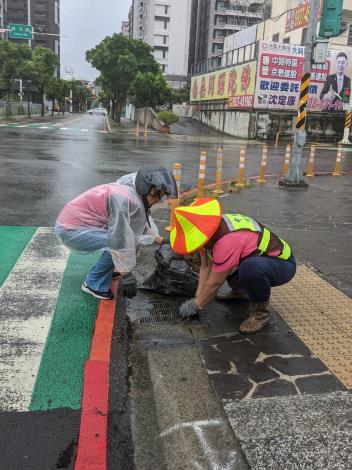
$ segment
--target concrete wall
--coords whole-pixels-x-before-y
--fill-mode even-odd
[[[136,109],[132,104],[126,105],[126,118],[136,122],[138,121],[143,127],[146,121],[149,128],[150,127],[160,132],[161,132],[161,123],[158,119],[156,114],[152,108],[148,108]]]
[[[194,111],[194,107],[191,105],[173,105],[172,110],[177,116],[182,117],[193,117]]]
[[[201,111],[193,113],[193,118],[215,129],[223,131],[228,134],[238,138],[264,140],[275,140],[277,132],[280,132],[280,140],[291,140],[295,131],[296,116],[291,114],[278,113],[263,111],[250,112],[242,111]],[[315,141],[338,142],[342,138],[344,126],[344,116],[339,117],[326,115],[320,115],[308,114],[307,123],[307,130],[308,138]]]
[[[247,112],[233,111],[201,111],[194,114],[193,118],[215,129],[224,131],[226,133],[235,137],[244,138],[255,138],[251,133],[250,125],[251,117],[251,113]]]

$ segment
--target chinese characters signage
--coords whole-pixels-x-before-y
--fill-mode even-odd
[[[256,62],[253,61],[248,63],[212,72],[204,75],[193,77],[191,83],[191,101],[200,101],[213,100],[228,99],[229,107],[238,108],[253,108],[256,73]]]
[[[298,106],[300,84],[304,67],[304,47],[278,43],[261,41],[259,45],[259,63],[254,108],[296,110]],[[347,95],[351,84],[351,65],[346,54],[342,51],[329,50],[325,64],[315,64],[312,69],[311,82],[309,93],[308,109],[315,111],[343,111],[343,95]]]
[[[295,8],[288,11],[286,19],[286,27],[285,32],[289,32],[293,30],[307,26],[309,22],[309,18],[311,5],[309,1],[309,3],[305,3]],[[322,6],[322,0],[320,0],[320,6],[318,16],[318,20],[321,16]]]

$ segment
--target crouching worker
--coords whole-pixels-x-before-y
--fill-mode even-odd
[[[269,323],[269,313],[268,309],[271,287],[283,285],[292,279],[296,271],[296,264],[294,256],[288,244],[268,229],[252,218],[236,213],[230,212],[223,214],[219,202],[211,198],[204,198],[196,201],[189,206],[175,208],[175,224],[170,234],[171,246],[176,253],[183,255],[199,251],[201,264],[198,287],[195,298],[187,301],[180,308],[180,317],[187,318],[195,315],[201,310],[216,296],[218,290],[226,280],[232,289],[229,295],[223,296],[223,300],[241,298],[243,293],[247,294],[250,301],[249,316],[240,326],[239,331],[244,334],[251,334],[259,331]]]
[[[120,291],[122,295],[132,299],[137,293],[137,282],[131,271],[136,263],[136,254],[139,246],[156,244],[161,245],[163,242],[154,223],[150,224],[149,217],[150,208],[164,197],[177,198],[177,189],[175,180],[171,171],[159,166],[151,165],[142,168],[123,184],[118,182],[96,186],[82,194],[67,204],[58,216],[55,227],[55,232],[65,246],[73,250],[84,252],[98,252],[102,253],[96,264],[91,269],[81,287],[83,291],[99,299],[111,300],[114,296],[109,288],[113,277],[120,277]]]

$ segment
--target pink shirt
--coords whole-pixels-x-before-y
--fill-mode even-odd
[[[212,272],[224,272],[236,268],[239,264],[241,259],[244,258],[252,253],[257,249],[259,234],[248,230],[242,230],[227,234],[218,240],[214,245],[212,249]],[[276,251],[269,253],[274,256],[279,254],[280,250],[274,250]]]

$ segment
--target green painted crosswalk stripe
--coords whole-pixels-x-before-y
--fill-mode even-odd
[[[34,235],[36,228],[32,227],[4,226],[0,226],[0,286],[2,285],[11,271],[17,260],[32,237]]]
[[[97,300],[82,292],[80,287],[85,275],[93,265],[99,255],[84,255],[73,253],[69,257],[52,323],[43,354],[30,406],[31,411],[54,409],[64,407],[75,409],[79,409],[81,405],[82,386],[84,365],[89,356],[93,331],[98,304]]]

